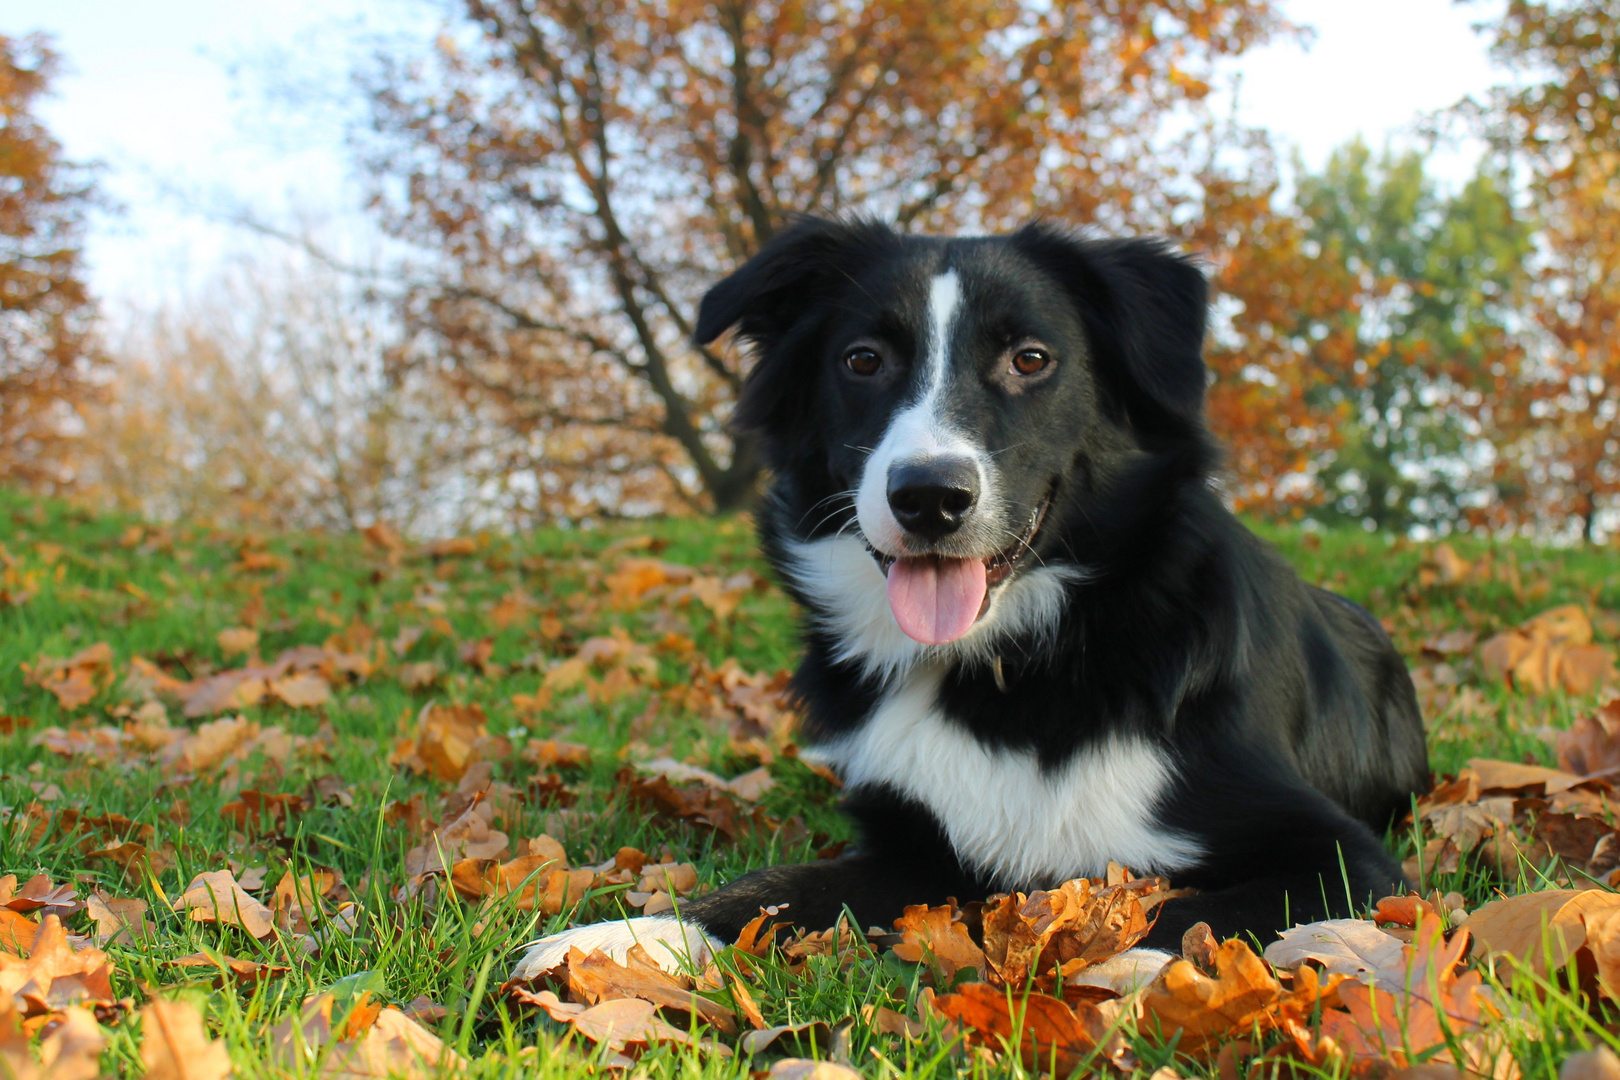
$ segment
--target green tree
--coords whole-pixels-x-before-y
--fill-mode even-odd
[[[1316,257],[1343,265],[1358,281],[1360,302],[1343,310],[1361,346],[1361,356],[1318,392],[1345,406],[1341,447],[1328,458],[1319,476],[1331,495],[1319,514],[1362,521],[1380,529],[1447,526],[1488,493],[1490,403],[1503,371],[1502,358],[1513,351],[1512,327],[1531,249],[1532,225],[1514,205],[1512,183],[1502,166],[1488,159],[1455,194],[1441,192],[1419,151],[1373,153],[1359,138],[1334,152],[1320,173],[1301,175],[1298,198]]]

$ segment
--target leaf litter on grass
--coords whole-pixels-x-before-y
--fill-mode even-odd
[[[138,1031],[119,1060],[146,1059],[153,1002],[184,1009],[170,1025],[201,1067],[216,1068],[224,1041],[257,1029],[263,1044],[240,1047],[257,1068],[373,1076],[460,1068],[464,1045],[499,1054],[491,1026],[503,1012],[521,1018],[520,1039],[546,1044],[578,1066],[678,1052],[703,1058],[843,1055],[857,1066],[912,1045],[982,1063],[1013,1050],[1033,1068],[1074,1065],[1147,1074],[1169,1038],[1180,1074],[1303,1067],[1366,1074],[1427,1061],[1500,1077],[1493,1001],[1506,1007],[1564,963],[1600,1019],[1620,981],[1620,936],[1603,902],[1619,855],[1610,806],[1619,759],[1620,706],[1585,708],[1547,743],[1557,767],[1475,755],[1419,802],[1412,856],[1448,889],[1382,901],[1376,917],[1300,927],[1273,944],[1188,937],[1181,959],[1131,994],[1086,984],[1087,975],[1137,942],[1174,886],[1123,872],[978,904],[912,909],[890,928],[773,929],[768,913],[703,970],[672,977],[644,960],[579,955],[542,985],[500,987],[505,958],[466,951],[564,924],[671,910],[746,866],[838,849],[804,822],[835,796],[837,778],[797,760],[785,629],[775,652],[730,655],[767,607],[786,628],[787,606],[751,569],[689,566],[654,542],[525,557],[485,537],[419,549],[380,529],[345,574],[306,586],[335,547],[324,539],[294,559],[278,538],[241,543],[175,534],[158,547],[96,548],[105,568],[132,554],[212,560],[209,578],[174,563],[170,582],[134,565],[107,573],[127,590],[39,578],[29,605],[117,603],[120,615],[92,638],[39,638],[17,657],[29,667],[1,686],[6,736],[34,769],[4,824],[54,859],[55,877],[20,871],[0,909],[0,969],[35,981],[8,996],[30,1060],[84,1071],[84,1031]],[[1586,608],[1591,638],[1570,611],[1508,623],[1447,605],[1510,579],[1503,565],[1456,559],[1429,584],[1416,581],[1391,620],[1444,716],[1478,723],[1548,707],[1582,670],[1612,638],[1603,613]],[[357,972],[381,948],[421,957],[398,997],[329,998],[319,987]],[[1541,922],[1495,909],[1529,881],[1560,948],[1548,966]],[[1497,673],[1481,651],[1507,631],[1540,645]],[[789,1057],[771,1075],[848,1069]],[[205,1011],[167,997],[168,986],[213,994]],[[191,595],[208,595],[208,619],[173,618]],[[157,796],[120,799],[105,777]],[[485,958],[491,995],[473,997]]]

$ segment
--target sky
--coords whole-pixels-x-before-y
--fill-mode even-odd
[[[344,140],[345,115],[355,106],[344,72],[354,42],[364,33],[431,34],[435,19],[425,0],[263,0],[257,3],[221,3],[217,0],[0,0],[0,34],[48,33],[66,67],[42,113],[72,159],[101,163],[101,184],[111,206],[95,214],[86,246],[92,286],[106,300],[143,306],[176,295],[249,240],[227,218],[244,205],[284,220],[290,215],[362,238],[367,228]],[[1315,30],[1308,47],[1287,39],[1253,51],[1234,63],[1239,119],[1268,127],[1298,148],[1308,166],[1319,166],[1333,148],[1359,133],[1375,145],[1411,137],[1415,120],[1507,78],[1490,64],[1485,41],[1470,25],[1496,12],[1501,0],[1459,4],[1443,0],[1281,0],[1288,18]],[[1443,153],[1437,163],[1443,178],[1465,177],[1477,150],[1466,145]],[[296,105],[274,90],[290,82],[303,91]]]

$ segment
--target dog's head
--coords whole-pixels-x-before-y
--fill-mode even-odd
[[[878,224],[804,219],[704,296],[695,336],[705,344],[733,326],[757,347],[758,362],[745,383],[735,423],[759,435],[803,540],[857,527],[886,580],[889,606],[901,630],[925,645],[954,641],[969,632],[999,588],[1036,562],[1065,557],[1055,523],[1076,514],[1131,462],[1203,441],[1205,278],[1192,264],[1155,240],[1095,240],[1038,224],[1006,236],[947,240],[902,236]]]

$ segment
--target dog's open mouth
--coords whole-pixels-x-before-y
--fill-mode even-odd
[[[924,644],[945,644],[966,634],[988,606],[989,588],[1009,578],[1017,565],[1030,551],[1051,502],[1048,494],[1030,516],[1026,528],[1011,545],[984,559],[930,555],[898,557],[867,547],[887,577],[888,600],[897,623],[908,636]]]

